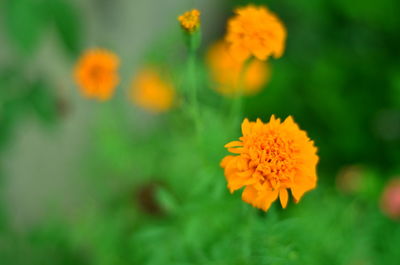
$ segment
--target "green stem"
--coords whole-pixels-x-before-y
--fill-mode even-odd
[[[196,71],[197,65],[196,58],[196,54],[195,50],[190,50],[189,52],[188,65],[188,70],[189,92],[189,100],[195,125],[195,126],[197,133],[200,129],[200,116],[198,104],[197,91],[197,84]]]
[[[235,127],[240,123],[243,113],[243,98],[244,82],[245,74],[251,61],[251,59],[250,59],[246,61],[242,65],[238,79],[239,78],[237,86],[238,86],[233,99],[231,107],[231,113],[230,113],[233,126]]]

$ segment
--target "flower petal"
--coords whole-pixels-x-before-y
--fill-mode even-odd
[[[220,165],[223,168],[227,167],[227,166],[232,159],[236,157],[235,156],[229,155],[227,156],[226,156],[221,160]]]
[[[280,201],[283,208],[286,208],[288,200],[288,192],[286,188],[280,190],[279,195]]]
[[[230,142],[223,147],[227,148],[234,147],[239,147],[243,146],[243,143],[240,141],[232,141]]]
[[[231,174],[233,175],[226,176],[226,177],[228,184],[228,188],[230,191],[232,193],[237,190],[241,188],[246,185],[246,183],[247,179],[238,177],[236,174]]]
[[[260,196],[262,197],[257,198],[256,207],[263,209],[264,211],[268,211],[268,210],[273,202],[278,198],[279,191],[277,190],[272,190],[270,191],[264,192],[264,194]]]
[[[254,205],[255,202],[257,197],[257,190],[252,186],[246,186],[242,194],[242,200],[252,205]]]
[[[251,133],[250,127],[251,128],[249,120],[246,117],[242,123],[241,127],[243,136],[245,136]]]
[[[304,195],[304,193],[315,188],[316,184],[316,182],[312,183],[306,183],[296,184],[292,187],[291,188],[292,194],[294,198],[296,203],[298,203],[303,195]]]
[[[241,154],[243,152],[244,148],[228,148],[228,151],[235,154]]]

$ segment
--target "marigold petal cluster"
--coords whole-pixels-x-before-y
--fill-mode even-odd
[[[131,91],[131,97],[134,103],[136,103],[138,106],[150,111],[156,113],[164,112],[170,109],[173,105],[175,92],[173,84],[165,77],[162,77],[159,70],[154,67],[146,67],[141,70],[136,76],[132,82]]]
[[[114,91],[119,82],[118,70],[119,64],[119,58],[113,53],[104,49],[93,49],[85,52],[77,62],[74,73],[76,82],[79,86],[83,96],[100,100],[106,100],[112,97]]]
[[[228,151],[237,155],[228,155],[221,162],[228,185],[228,189],[232,192],[244,187],[241,199],[257,208],[267,211],[275,200],[279,197],[283,209],[287,206],[290,190],[295,202],[300,200],[304,193],[315,188],[317,181],[316,166],[319,159],[316,153],[317,150],[313,142],[308,137],[305,131],[301,131],[290,115],[283,123],[272,115],[268,124],[264,123],[259,119],[255,122],[251,122],[246,118],[242,124],[242,132],[243,136],[239,138],[239,141],[233,141],[225,145]]]
[[[209,67],[211,76],[216,84],[215,88],[220,93],[227,96],[239,95],[238,90],[241,89],[241,94],[250,95],[256,94],[270,79],[270,70],[269,66],[266,62],[255,59],[251,60],[246,66],[241,62],[233,58],[228,50],[228,45],[223,41],[218,41],[210,47],[207,53],[207,63]]]
[[[276,58],[281,57],[285,49],[286,31],[284,26],[277,16],[266,8],[267,7],[249,5],[235,10],[236,15],[228,21],[228,26],[226,40],[230,45],[230,51],[237,60],[244,61],[252,55],[261,60],[265,60],[272,55]]]
[[[182,28],[187,31],[189,32],[193,32],[197,30],[200,25],[200,11],[196,9],[194,9],[189,11],[188,11],[178,17],[178,21],[180,22]]]

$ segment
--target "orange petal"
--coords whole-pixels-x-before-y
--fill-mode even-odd
[[[264,125],[262,121],[260,120],[262,119],[257,118],[256,122],[255,123],[253,129],[254,127],[253,131],[256,132],[262,131],[260,130],[262,129]]]
[[[288,116],[284,121],[283,124],[287,125],[288,127],[296,130],[300,130],[300,128],[298,126],[295,122],[292,116]]]
[[[246,186],[242,194],[242,199],[243,201],[252,205],[254,205],[257,197],[257,191],[254,187],[250,186]]]
[[[296,203],[298,203],[303,195],[304,195],[304,193],[315,188],[315,185],[296,185],[291,188],[292,194],[294,198]]]
[[[301,198],[304,194],[306,192],[315,188],[317,183],[317,179],[315,173],[310,173],[310,172],[306,174],[308,175],[299,175],[295,176],[293,183],[293,185],[291,188],[292,194],[296,202],[297,203]]]
[[[303,195],[304,195],[305,191],[305,189],[298,186],[294,187],[292,187],[291,190],[293,196],[296,203],[298,203]]]
[[[290,124],[294,123],[294,120],[292,116],[290,115],[285,119],[284,123],[292,123]]]
[[[278,198],[279,191],[277,190],[272,190],[274,191],[270,191],[265,194],[260,198],[257,199],[257,206],[267,212],[273,202]]]
[[[250,177],[251,177],[254,172],[254,170],[249,170],[245,171],[239,172],[236,174],[242,178],[246,178],[246,179]]]
[[[229,50],[232,57],[239,62],[243,62],[248,58],[251,56],[250,51],[246,48],[240,45],[236,45],[234,44],[230,46]]]
[[[243,152],[243,148],[228,148],[228,151],[235,154],[241,154]]]
[[[226,156],[221,160],[220,165],[222,168],[225,168],[228,164],[235,156],[229,155],[227,156]]]
[[[241,128],[242,128],[242,132],[243,136],[250,134],[251,130],[250,129],[250,123],[248,119],[246,118],[245,118],[242,123]]]
[[[254,56],[258,59],[262,61],[266,60],[270,54],[271,53],[267,50],[263,49],[253,49],[252,52]]]
[[[223,147],[227,148],[234,147],[243,146],[243,143],[239,141],[232,141],[230,142]]]
[[[281,204],[283,208],[286,208],[288,200],[288,193],[287,189],[281,189],[279,193],[279,196]]]
[[[232,193],[237,190],[241,188],[246,185],[246,179],[241,178],[236,175],[232,175],[230,176],[226,176],[226,177],[228,184],[228,188],[230,191]]]

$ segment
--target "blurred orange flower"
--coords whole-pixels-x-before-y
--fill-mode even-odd
[[[200,25],[200,11],[196,9],[195,9],[188,11],[178,17],[178,21],[180,22],[182,28],[185,30],[189,32],[194,32]]]
[[[132,87],[131,94],[133,101],[139,106],[145,109],[149,110],[153,112],[164,112],[171,108],[173,104],[174,96],[175,92],[172,83],[165,79],[161,77],[159,72],[156,68],[148,67],[140,71],[135,78],[132,83]]]
[[[226,41],[230,44],[230,50],[235,59],[243,61],[252,56],[254,56],[261,60],[265,60],[272,55],[276,58],[281,57],[284,51],[286,36],[286,30],[284,26],[277,16],[266,8],[262,6],[258,7],[250,5],[249,6],[236,9],[235,11],[236,15],[228,21],[228,29],[226,37]]]
[[[103,49],[93,49],[85,52],[81,57],[77,63],[74,72],[76,81],[83,95],[88,98],[95,98],[101,100],[107,100],[111,97],[119,81],[118,73],[117,72],[119,64],[119,58],[113,53]]]
[[[239,88],[242,88],[244,94],[249,95],[257,93],[270,79],[270,69],[266,62],[255,59],[249,62],[245,69],[245,73],[241,73],[243,65],[244,64],[234,59],[229,52],[226,43],[221,40],[210,47],[207,54],[207,62],[209,66],[213,80],[217,83],[216,90],[222,94],[232,96],[236,94]]]
[[[282,123],[272,115],[269,122],[265,124],[259,119],[255,122],[249,122],[246,118],[242,124],[242,132],[243,136],[239,138],[239,141],[233,141],[225,145],[229,152],[236,154],[236,156],[230,155],[226,156],[221,162],[228,183],[228,187],[231,193],[245,186],[245,188],[242,194],[242,200],[254,206],[267,211],[272,203],[279,197],[282,207],[285,208],[288,201],[288,189],[290,189],[296,203],[299,201],[305,192],[315,188],[317,180],[316,167],[319,159],[316,153],[317,149],[308,137],[305,131],[300,130],[298,126],[290,116]]]

